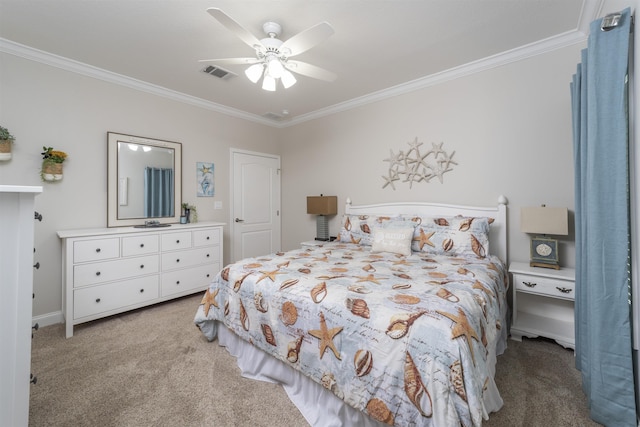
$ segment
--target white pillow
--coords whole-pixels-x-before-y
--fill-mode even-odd
[[[406,228],[385,228],[377,227],[373,229],[372,245],[371,252],[389,252],[407,256],[411,255],[411,245],[414,231],[414,227]]]

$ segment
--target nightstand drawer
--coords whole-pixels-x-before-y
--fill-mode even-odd
[[[515,284],[515,288],[519,291],[560,298],[574,300],[575,289],[574,282],[541,277],[532,276],[520,274],[514,274],[513,277]]]

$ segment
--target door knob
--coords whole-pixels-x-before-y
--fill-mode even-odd
[[[240,222],[244,222],[244,220],[239,218],[235,218],[235,222],[239,223]]]

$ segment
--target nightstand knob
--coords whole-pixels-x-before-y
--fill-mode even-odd
[[[557,287],[555,288],[562,293],[569,293],[573,290],[571,288]]]
[[[523,284],[528,287],[532,288],[536,286],[537,284],[533,282],[529,282],[523,281]]]

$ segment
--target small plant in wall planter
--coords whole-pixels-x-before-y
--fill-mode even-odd
[[[14,142],[15,138],[9,131],[7,128],[0,126],[0,161],[6,161],[12,159],[12,143]]]
[[[55,150],[51,147],[43,147],[43,153],[42,151],[43,160],[41,172],[41,179],[44,181],[58,181],[62,179],[63,175],[63,170],[62,165],[68,155],[63,151]]]
[[[182,206],[182,210],[183,210],[181,218],[181,223],[191,223],[189,222],[195,223],[198,221],[198,217],[196,207],[185,202],[180,206]]]

